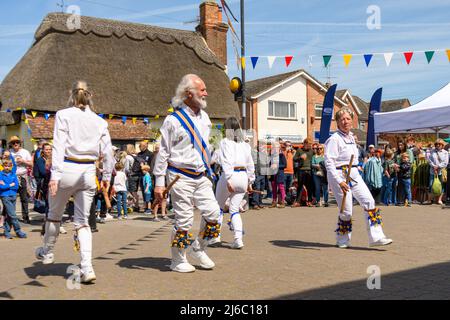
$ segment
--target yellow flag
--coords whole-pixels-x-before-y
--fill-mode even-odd
[[[344,56],[343,54],[344,64],[345,62],[345,67],[349,67],[348,66],[352,57],[352,55],[350,54],[345,54]]]
[[[174,111],[173,107],[171,107],[167,110],[169,113],[173,113]]]
[[[17,107],[16,110],[22,110],[22,108],[21,107]]]
[[[450,49],[446,50],[446,52],[448,57],[449,63],[450,61]]]
[[[28,118],[25,118],[24,122],[26,123],[24,124],[28,124],[29,123]]]
[[[32,117],[35,118],[38,112],[36,111],[31,111]]]
[[[154,119],[157,120],[155,119],[159,119],[159,115],[156,115]]]
[[[241,63],[242,69],[246,70],[245,69],[246,64],[245,57],[241,57]]]
[[[109,116],[108,116],[110,120],[115,116],[113,114],[109,114]]]
[[[132,123],[135,124],[136,124],[137,118],[138,117],[132,117]]]

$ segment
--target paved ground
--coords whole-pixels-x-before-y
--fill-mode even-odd
[[[242,214],[245,225],[245,247],[239,251],[228,248],[232,239],[230,231],[225,227],[222,247],[208,249],[209,254],[216,264],[216,268],[211,271],[197,269],[193,274],[182,274],[171,272],[168,266],[170,262],[169,234],[172,227],[170,222],[152,222],[142,215],[135,215],[129,221],[113,221],[99,226],[100,232],[94,234],[94,265],[98,279],[96,285],[84,285],[79,289],[70,290],[66,288],[67,267],[80,261],[72,248],[72,232],[61,236],[57,245],[55,264],[45,266],[34,260],[34,248],[40,244],[40,216],[34,216],[35,224],[24,228],[29,235],[29,239],[0,240],[1,263],[0,284],[0,299],[357,299],[450,299],[450,209],[442,209],[437,206],[413,206],[412,208],[396,207],[382,207],[386,234],[395,240],[392,245],[379,249],[368,249],[367,236],[360,207],[355,207],[352,249],[339,249],[334,246],[334,232],[337,208],[304,208],[266,209]],[[367,267],[377,265],[381,272],[381,289],[368,290],[367,285]],[[198,231],[198,215],[193,231]]]

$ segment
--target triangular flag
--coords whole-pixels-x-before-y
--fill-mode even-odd
[[[241,57],[241,65],[242,69],[246,70],[245,69],[246,65],[245,57]]]
[[[394,53],[384,53],[384,58],[387,66],[391,65],[390,64]]]
[[[347,54],[343,55],[343,56],[345,67],[349,67],[348,66],[352,57],[352,55],[350,54]]]
[[[271,69],[273,65],[276,58],[276,56],[268,56],[267,58],[269,66],[270,70]]]
[[[329,63],[332,56],[330,55],[325,55],[323,56],[324,66],[327,67]]]
[[[413,52],[405,52],[403,53],[406,61],[408,65],[410,64],[413,54]]]
[[[132,123],[135,124],[136,124],[137,118],[138,117],[132,117]]]
[[[259,58],[260,57],[251,57],[251,61],[252,63],[253,69],[255,69],[257,62]]]
[[[113,114],[109,114],[108,118],[111,120],[114,116]]]
[[[174,111],[173,107],[171,107],[167,110],[169,113],[173,113]]]
[[[222,127],[222,125],[221,124],[217,124],[217,129],[219,129],[219,131]]]
[[[157,120],[155,119],[159,119],[159,115],[156,115],[154,119]],[[145,117],[144,120],[146,119]],[[147,118],[147,120],[148,120],[148,119]]]
[[[104,118],[104,114],[98,114],[99,117]]]
[[[149,119],[147,118],[143,118],[143,120],[144,124],[148,124],[149,123]],[[155,118],[156,118],[156,117],[155,116]]]
[[[22,108],[21,107],[17,107],[16,110],[22,110]]]
[[[127,120],[127,116],[122,116],[122,123],[125,124]]]
[[[26,113],[26,109],[24,107],[22,110],[23,115],[24,114]]]
[[[29,122],[27,117],[24,121],[25,124],[28,124]]]
[[[6,111],[7,112],[11,112],[11,109],[8,108]]]
[[[367,68],[368,67],[373,56],[373,54],[364,54],[364,57]]]
[[[285,56],[286,67],[288,67],[291,62],[293,58],[293,56]]]
[[[31,128],[28,127],[27,130],[30,135],[32,134],[32,132]]]
[[[51,115],[47,113],[45,114],[44,115],[45,119],[48,120],[50,116]]]
[[[449,63],[450,61],[450,49],[448,50],[446,50],[446,52],[448,57]]]
[[[435,51],[425,51],[425,53],[428,63],[429,64],[432,59],[433,55],[434,55]]]
[[[35,118],[38,112],[36,111],[31,111],[32,117]]]

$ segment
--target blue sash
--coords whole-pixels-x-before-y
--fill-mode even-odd
[[[171,114],[177,119],[190,136],[192,144],[193,144],[194,148],[198,151],[205,166],[208,176],[213,176],[211,167],[210,166],[210,153],[207,146],[198,130],[195,126],[191,119],[186,113],[183,109],[178,109]]]

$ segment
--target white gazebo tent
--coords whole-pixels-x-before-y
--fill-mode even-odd
[[[390,112],[382,112],[374,114],[374,128],[375,134],[384,133],[406,132],[417,133],[446,133],[450,133],[450,82],[448,84],[430,96],[410,107]]]

